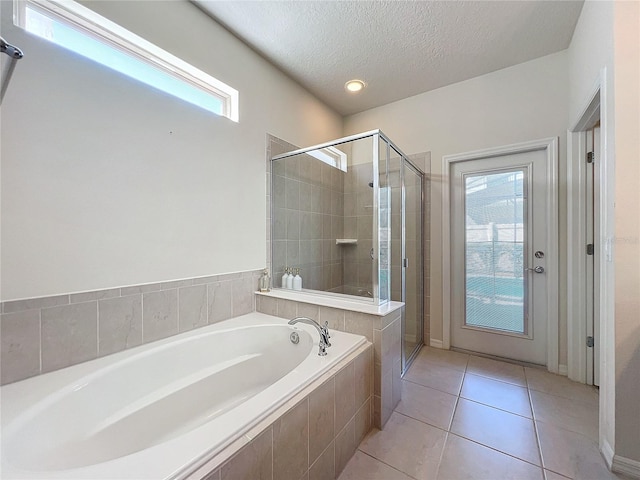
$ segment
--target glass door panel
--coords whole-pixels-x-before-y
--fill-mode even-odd
[[[527,279],[525,273],[527,245],[526,217],[527,207],[526,189],[527,181],[525,169],[464,175],[465,228],[465,327],[489,329],[518,334],[527,335],[526,303]]]
[[[423,212],[422,208],[423,200],[422,188],[423,184],[422,175],[411,167],[408,163],[404,162],[403,168],[404,178],[404,258],[405,308],[403,336],[403,348],[404,368],[406,369],[411,358],[419,349],[423,343],[424,302],[423,298],[424,294],[423,283],[424,279],[423,268],[423,228],[422,224]]]

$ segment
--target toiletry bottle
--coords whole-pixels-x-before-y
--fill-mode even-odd
[[[293,279],[293,289],[296,290],[302,290],[302,279],[299,273],[300,273],[299,267],[296,271],[296,275]]]
[[[292,269],[289,269],[289,275],[287,279],[287,289],[293,289],[293,280],[294,276],[292,272]]]
[[[282,276],[281,284],[282,288],[287,288],[287,281],[289,277],[289,271],[288,267],[285,267],[284,273]]]
[[[260,292],[269,292],[270,290],[270,279],[268,273],[268,269],[263,270],[263,274],[260,279],[259,284],[259,288]]]

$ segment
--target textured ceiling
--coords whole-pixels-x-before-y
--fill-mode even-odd
[[[265,57],[341,114],[348,115],[563,50],[568,46],[582,7],[583,1],[281,1],[240,1],[196,0],[196,4]],[[344,91],[345,81],[356,77],[367,82],[367,88],[357,96]]]

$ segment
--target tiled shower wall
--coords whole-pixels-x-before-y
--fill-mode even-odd
[[[366,207],[373,204],[371,189],[368,184],[372,179],[372,164],[364,164],[359,166],[352,166],[344,177],[344,217],[343,238],[358,238],[358,246],[336,246],[334,240],[329,254],[332,262],[340,258],[344,261],[342,277],[344,285],[332,290],[358,294],[358,290],[372,289],[370,256],[372,229],[372,215]],[[424,302],[423,322],[424,328],[424,342],[429,345],[430,323],[430,222],[431,194],[430,169],[431,157],[430,152],[409,155],[409,159],[419,168],[426,173],[424,185],[424,211],[423,252],[424,278],[422,292],[412,291],[411,293],[416,299],[421,296]],[[271,244],[271,197],[272,193],[271,174],[271,157],[300,148],[275,137],[267,134],[266,182],[267,198],[267,229],[266,233],[267,251],[267,264],[270,272],[273,272]],[[392,299],[398,298],[399,283],[398,281],[400,268],[396,267],[392,274]],[[400,238],[399,217],[392,217],[392,229],[396,243]],[[279,258],[287,258],[285,242],[281,242],[276,246]],[[303,270],[303,288],[329,290],[315,287],[319,283],[308,283]],[[400,188],[392,188],[392,205],[400,200]],[[272,275],[272,286],[280,287],[281,272]],[[329,230],[323,227],[322,239],[326,241],[325,234]],[[393,159],[389,169],[394,170]],[[296,253],[294,241],[292,256]],[[323,255],[327,255],[327,250],[323,250]],[[392,251],[392,261],[396,260]],[[329,244],[325,243],[325,248],[329,248]],[[392,187],[394,179],[390,178]]]
[[[1,366],[0,383],[5,384],[93,359],[251,312],[255,310],[255,295],[261,271],[249,271],[237,273],[63,295],[5,302],[0,305]]]
[[[274,286],[280,287],[280,280],[285,267],[300,268],[304,288],[328,291],[339,287],[343,284],[342,253],[335,240],[343,237],[344,186],[344,172],[308,155],[302,155],[273,162],[268,161],[271,156],[292,150],[290,145],[271,137],[268,147],[267,176],[272,175],[274,191],[270,192],[271,184],[267,187],[273,198],[272,221],[274,249],[273,254],[274,258],[273,273]]]
[[[344,238],[358,239],[358,244],[342,246],[344,263],[343,270],[344,285],[342,293],[363,296],[372,296],[373,291],[372,276],[372,263],[370,253],[373,243],[373,188],[368,185],[373,180],[372,163],[365,163],[351,166],[345,176],[344,227]]]

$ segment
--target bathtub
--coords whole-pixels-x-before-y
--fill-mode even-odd
[[[331,330],[331,345],[325,357],[318,356],[318,333],[314,328],[303,324],[289,326],[285,320],[256,312],[109,356],[1,387],[2,413],[1,476],[5,479],[181,479],[202,466],[293,396],[366,342],[365,337]],[[293,344],[289,337],[294,329],[299,335],[299,343]]]

